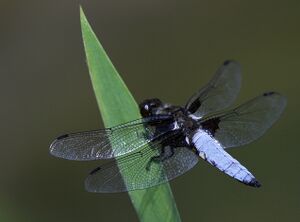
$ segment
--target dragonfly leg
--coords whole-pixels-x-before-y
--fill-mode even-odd
[[[149,171],[152,164],[154,163],[158,164],[172,157],[174,154],[174,152],[175,154],[174,149],[176,147],[166,146],[161,149],[161,153],[159,155],[151,157],[151,158],[148,162],[146,168],[147,171]]]

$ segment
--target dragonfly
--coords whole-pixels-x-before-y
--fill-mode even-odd
[[[241,65],[235,61],[228,60],[223,63],[209,82],[192,96],[184,106],[178,106],[163,102],[158,98],[147,99],[139,104],[140,113],[142,118],[109,128],[84,132],[65,134],[54,140],[50,146],[50,153],[57,157],[69,160],[87,161],[105,159],[111,160],[91,171],[85,181],[85,187],[87,191],[105,193],[124,192],[152,187],[169,181],[189,171],[202,159],[229,176],[242,183],[254,187],[261,187],[260,183],[251,172],[227,152],[227,148],[243,146],[261,137],[274,123],[281,115],[286,105],[286,98],[276,92],[266,92],[239,106],[230,109],[240,90],[241,82]]]

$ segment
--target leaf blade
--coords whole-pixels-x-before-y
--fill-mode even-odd
[[[97,38],[84,14],[82,8],[80,8],[80,17],[83,41],[90,75],[97,101],[105,126],[109,127],[129,121],[140,117],[138,106],[121,77],[119,75]],[[172,192],[168,183],[145,190],[141,190],[129,192],[129,195],[140,220],[141,221],[181,221]]]

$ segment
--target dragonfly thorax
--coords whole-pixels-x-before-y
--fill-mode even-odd
[[[190,117],[184,108],[180,106],[177,106],[166,103],[160,102],[162,101],[156,98],[152,98],[154,99],[149,99],[145,100],[139,105],[140,109],[140,112],[143,117],[157,116],[160,115],[168,115],[173,116],[175,127],[173,127],[177,129],[181,129],[184,131],[190,131],[198,127],[199,127],[196,121]]]
[[[184,130],[186,132],[190,132],[188,131],[194,130],[194,129],[199,127],[196,121],[190,117],[184,112],[183,108],[182,108],[173,113],[174,119],[180,128]]]

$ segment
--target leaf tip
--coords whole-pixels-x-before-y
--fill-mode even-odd
[[[87,22],[87,20],[83,9],[81,5],[79,5],[80,13],[80,18],[81,22]]]
[[[81,5],[79,5],[80,15],[81,17],[84,16],[84,13]]]

